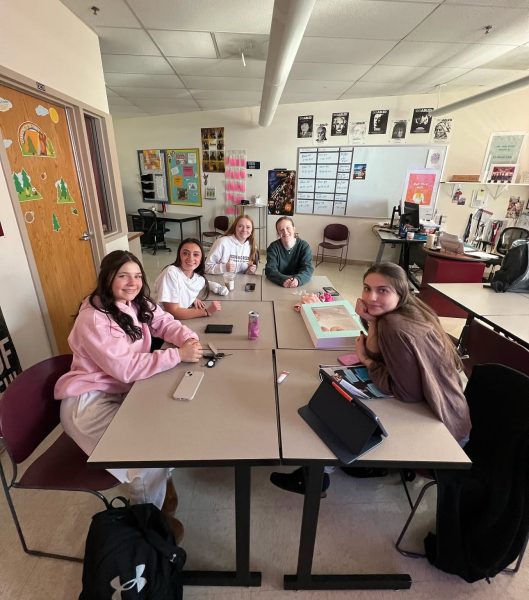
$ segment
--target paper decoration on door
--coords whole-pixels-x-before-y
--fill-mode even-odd
[[[75,216],[79,216],[79,210],[77,208],[73,207],[71,209],[71,213]]]
[[[23,156],[30,156],[49,157],[54,158],[56,155],[52,141],[39,126],[32,122],[26,121],[19,126],[18,133],[18,139],[21,151]]]
[[[49,114],[51,121],[55,124],[57,124],[59,121],[59,115],[55,108],[51,107],[49,109]]]
[[[63,178],[62,178],[55,182],[55,186],[57,190],[57,203],[62,204],[68,204],[75,203],[75,201],[70,194],[68,188],[67,184]]]
[[[61,229],[61,228],[57,215],[54,213],[52,213],[52,225],[53,229],[55,232],[59,232]]]
[[[9,148],[12,144],[12,140],[10,139],[4,139],[3,141],[5,149]]]
[[[39,104],[35,109],[35,114],[36,112],[37,116],[47,116],[49,113],[48,109],[43,106]]]
[[[12,105],[11,101],[5,98],[1,97],[0,98],[0,112],[6,112],[11,109],[13,105]]]
[[[199,149],[169,149],[165,150],[167,171],[169,183],[169,202],[173,204],[191,206],[202,206],[201,187],[199,160]]]
[[[417,108],[413,110],[413,115],[410,130],[410,134],[429,133],[430,131],[430,127],[432,118],[430,113],[435,109],[431,108]]]
[[[225,171],[224,154],[225,147],[224,142],[224,127],[219,127],[215,128],[201,128],[201,135],[203,172],[223,173]]]
[[[290,216],[294,214],[295,182],[296,184],[296,171],[290,170],[279,170],[277,169],[268,171],[268,214],[275,215],[288,215]]]
[[[25,222],[29,224],[33,223],[35,219],[35,215],[33,211],[26,211],[24,214],[24,218]]]
[[[4,318],[0,308],[0,395],[4,392],[11,381],[13,381],[22,369],[12,340]]]
[[[13,172],[13,180],[20,202],[24,202],[29,201],[42,199],[41,195],[33,185],[30,178],[24,168],[19,172]]]
[[[389,110],[386,109],[382,110],[375,110],[371,111],[369,126],[369,134],[386,134],[389,114]]]

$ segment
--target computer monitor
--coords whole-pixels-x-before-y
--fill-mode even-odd
[[[419,229],[420,225],[419,214],[419,205],[414,203],[404,202],[404,210],[401,219],[401,224],[408,224],[415,229]]]

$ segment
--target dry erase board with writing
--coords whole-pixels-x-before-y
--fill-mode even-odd
[[[423,169],[427,166],[436,168],[442,173],[446,152],[446,146],[424,146],[402,145],[370,146],[358,146],[298,148],[298,182],[296,194],[296,213],[358,217],[386,218],[390,215],[393,206],[400,204],[408,171],[415,169]],[[440,157],[436,166],[429,164],[436,148]]]

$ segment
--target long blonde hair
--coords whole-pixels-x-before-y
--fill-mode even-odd
[[[436,313],[426,304],[410,292],[408,281],[405,271],[398,265],[388,262],[384,262],[372,265],[365,273],[363,280],[369,275],[373,273],[379,274],[387,279],[396,292],[399,298],[399,302],[394,310],[385,314],[398,313],[410,321],[427,323],[435,330],[438,335],[442,345],[442,350],[445,357],[457,370],[462,370],[462,365],[461,360],[452,341],[443,329]],[[383,319],[385,315],[383,315],[377,319]]]
[[[249,258],[253,263],[258,264],[258,251],[255,239],[255,226],[253,220],[249,216],[245,214],[241,214],[235,219],[226,232],[224,236],[236,235],[235,232],[237,225],[241,219],[247,219],[251,223],[252,227],[252,231],[250,235],[247,240],[250,245],[250,253]]]

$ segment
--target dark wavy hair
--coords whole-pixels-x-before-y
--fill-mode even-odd
[[[96,289],[89,295],[89,302],[95,309],[104,313],[118,324],[133,342],[142,338],[142,329],[134,324],[131,317],[119,309],[115,302],[112,290],[112,284],[119,269],[128,262],[133,262],[139,267],[142,277],[142,287],[132,303],[136,310],[138,320],[149,325],[152,321],[155,308],[155,304],[150,297],[150,289],[147,282],[145,272],[141,263],[137,257],[128,251],[116,250],[105,256],[102,260]]]
[[[180,253],[185,244],[194,244],[198,246],[201,252],[201,258],[199,266],[193,271],[205,279],[205,285],[198,296],[200,300],[205,300],[208,298],[210,290],[208,280],[205,274],[205,255],[203,247],[200,241],[196,238],[189,237],[182,240],[178,246],[176,258],[174,262],[166,266],[175,266],[181,269],[182,262]]]
[[[384,262],[374,264],[364,273],[363,281],[369,275],[373,273],[379,274],[386,278],[399,297],[399,301],[395,309],[390,312],[400,314],[409,321],[427,323],[437,334],[441,342],[442,350],[445,359],[458,370],[462,370],[462,363],[454,345],[447,334],[442,327],[437,315],[431,308],[412,293],[410,291],[407,275],[403,268],[396,264],[388,262]],[[384,320],[385,315],[382,315],[376,319]]]

